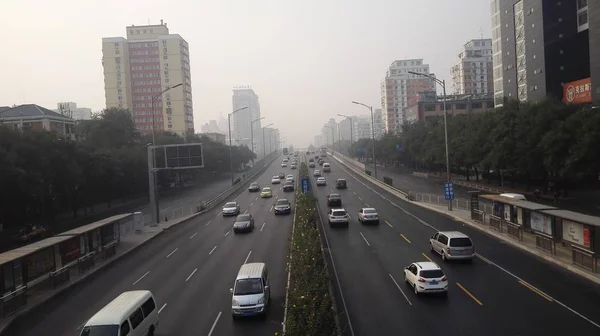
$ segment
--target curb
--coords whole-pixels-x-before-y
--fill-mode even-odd
[[[466,224],[498,240],[503,241],[514,247],[533,255],[558,266],[575,274],[599,285],[600,285],[600,278],[594,276],[572,265],[567,264],[561,261],[544,254],[536,250],[503,236],[498,233],[488,230],[484,226],[472,223],[462,218],[430,206],[426,203],[413,201],[394,195],[398,199],[405,202],[417,205],[423,208],[436,212],[452,219]],[[343,160],[337,159],[337,161],[356,174],[358,173],[347,165]],[[367,174],[360,172],[361,177],[370,177],[371,179],[367,178],[367,182],[373,178]],[[383,189],[386,189],[372,181],[370,182]],[[393,194],[392,190],[386,190]],[[390,187],[386,185],[385,187]]]

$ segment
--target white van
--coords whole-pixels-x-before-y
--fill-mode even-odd
[[[233,294],[232,299],[232,315],[234,318],[242,316],[266,315],[268,305],[270,302],[270,291],[269,278],[267,268],[264,263],[247,263],[242,265],[238,273],[234,286],[230,291]]]
[[[159,323],[158,312],[158,308],[151,292],[147,290],[139,290],[125,292],[121,294],[98,312],[86,323],[79,336],[123,336],[154,335],[156,329]]]
[[[504,194],[500,194],[500,196],[510,198],[516,200],[526,200],[526,198],[524,195],[515,193],[502,193]]]
[[[322,170],[324,171],[322,172],[330,172],[331,170],[331,168],[330,163],[324,163],[323,166]]]

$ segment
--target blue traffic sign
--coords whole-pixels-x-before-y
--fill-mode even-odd
[[[301,180],[302,188],[302,193],[308,193],[310,191],[310,187],[309,180],[308,178],[304,178]]]
[[[455,196],[454,195],[453,188],[453,184],[450,182],[445,182],[444,185],[444,189],[445,199],[448,200],[454,200]]]

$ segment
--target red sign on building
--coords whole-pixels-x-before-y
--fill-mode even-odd
[[[592,101],[592,92],[591,77],[563,84],[563,102],[567,104],[574,104],[587,103]]]

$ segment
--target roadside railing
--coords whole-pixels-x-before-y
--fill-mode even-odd
[[[474,189],[491,192],[492,193],[500,194],[508,192],[506,190],[488,187],[481,185],[454,179],[456,180],[452,180],[453,184],[462,186]]]
[[[444,205],[448,203],[448,202],[443,195],[439,195],[409,191],[408,194],[409,199],[413,201],[421,202],[440,205]],[[466,210],[470,210],[470,205],[469,200],[460,198],[456,198],[452,201],[453,207],[460,209]]]
[[[5,317],[9,316],[16,312],[22,308],[27,305],[27,299],[26,292],[27,286],[22,285],[14,290],[14,291],[7,293],[0,297],[0,316]]]

